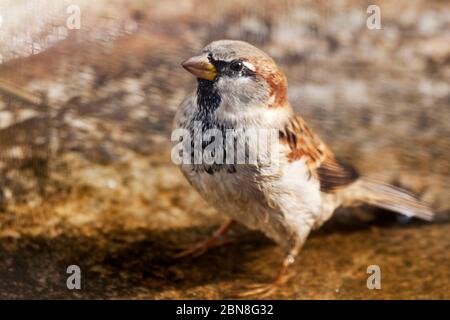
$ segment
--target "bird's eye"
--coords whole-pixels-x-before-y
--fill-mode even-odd
[[[230,69],[236,72],[237,72],[241,71],[243,67],[243,63],[240,61],[233,61],[230,66]]]

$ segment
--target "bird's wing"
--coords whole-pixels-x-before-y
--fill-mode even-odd
[[[355,181],[358,177],[357,171],[350,166],[338,162],[331,151],[308,127],[305,121],[299,116],[293,116],[284,128],[280,132],[280,139],[281,143],[287,145],[289,149],[288,158],[290,162],[296,161],[303,159],[308,167],[310,173],[320,181],[320,187],[322,192],[335,192]]]

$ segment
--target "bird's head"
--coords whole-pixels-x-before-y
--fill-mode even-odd
[[[259,49],[243,41],[225,40],[219,40],[209,44],[203,49],[201,55],[192,57],[181,64],[185,69],[197,77],[199,84],[198,94],[207,97],[202,97],[206,102],[220,100],[221,112],[234,113],[250,113],[261,110],[287,107],[287,81],[285,76],[270,56]],[[217,99],[211,99],[213,95]]]

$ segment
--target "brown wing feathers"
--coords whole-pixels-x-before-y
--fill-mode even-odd
[[[334,192],[354,182],[358,177],[357,171],[350,166],[342,164],[335,159],[332,153],[326,146],[307,126],[306,122],[300,116],[294,116],[291,120],[280,133],[280,137],[281,143],[287,144],[290,149],[288,156],[288,160],[292,162],[300,159],[304,159],[312,175],[319,179],[320,183],[321,191],[326,192]]]
[[[321,191],[328,192],[335,192],[341,188],[346,186],[357,180],[359,176],[356,170],[352,167],[348,165],[337,162],[337,160],[333,159],[326,159],[317,169],[317,173],[320,181],[320,185]]]

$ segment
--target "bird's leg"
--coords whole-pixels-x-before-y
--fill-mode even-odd
[[[180,258],[192,255],[193,256],[197,256],[201,255],[211,248],[227,242],[223,241],[222,237],[236,224],[235,220],[230,219],[224,223],[215,231],[211,237],[200,242],[194,244],[190,246],[186,249],[176,255],[175,258]]]
[[[258,295],[260,297],[266,297],[271,294],[275,292],[278,288],[287,282],[291,277],[289,273],[289,266],[295,262],[295,259],[299,252],[304,240],[302,241],[295,235],[290,243],[289,248],[285,256],[280,270],[278,274],[274,280],[270,283],[262,284],[258,284],[249,286],[247,290],[237,295],[242,298]]]

